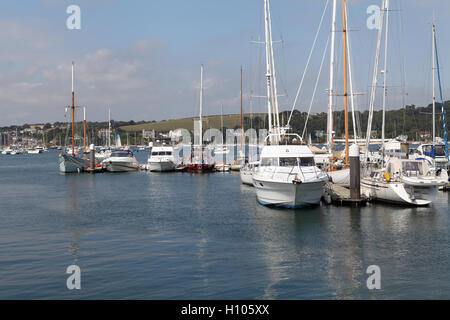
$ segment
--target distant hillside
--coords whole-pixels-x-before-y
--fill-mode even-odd
[[[196,118],[181,118],[183,119],[167,120],[155,122],[151,122],[140,124],[134,125],[122,126],[118,129],[128,132],[140,132],[143,130],[154,130],[158,132],[169,132],[167,131],[183,128],[191,131],[193,130],[194,120]],[[232,129],[236,128],[240,126],[240,114],[233,114],[229,115],[223,115],[223,124],[224,128]],[[221,115],[203,116],[205,128],[214,128],[219,129],[222,127],[221,122]],[[245,117],[247,123],[251,117],[255,118],[259,117],[263,117],[267,114],[244,114],[244,119]]]

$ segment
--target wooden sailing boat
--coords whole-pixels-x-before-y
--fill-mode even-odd
[[[71,110],[71,155],[67,154],[65,148],[62,149],[62,152],[59,156],[59,171],[63,173],[74,173],[81,172],[89,166],[89,160],[76,156],[75,147],[75,97],[74,88],[74,64],[72,61],[72,104],[70,108]]]
[[[199,124],[199,143],[197,151],[194,145],[191,151],[190,163],[187,166],[187,170],[191,172],[198,172],[200,173],[205,172],[209,172],[213,170],[214,166],[213,164],[208,163],[208,159],[204,157],[203,134],[203,121],[202,117],[203,101],[203,65],[201,65],[200,97],[200,101]]]

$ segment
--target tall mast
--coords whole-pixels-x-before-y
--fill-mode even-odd
[[[266,64],[266,74],[267,96],[268,119],[268,123],[269,135],[272,131],[272,101],[271,94],[272,90],[271,88],[272,84],[271,79],[272,75],[271,74],[271,65],[270,52],[271,52],[270,48],[272,44],[270,41],[269,32],[268,1],[269,0],[264,0],[265,20],[265,30]],[[269,141],[272,142],[272,136],[269,136]]]
[[[382,163],[384,166],[385,140],[385,119],[386,107],[387,89],[386,85],[387,71],[387,63],[388,43],[388,39],[389,17],[389,0],[386,0],[385,11],[386,17],[385,40],[384,56],[383,85],[383,95],[382,118]]]
[[[346,0],[343,0],[343,46],[344,68],[344,89],[345,111],[345,140],[346,146],[345,150],[346,158],[346,166],[348,169],[349,165],[349,159],[348,136],[348,104],[347,81],[347,40],[346,17]]]
[[[350,92],[350,98],[352,113],[353,130],[354,136],[354,142],[356,145],[357,141],[357,132],[355,115],[354,98],[353,84],[352,73],[350,49],[350,35],[347,31],[347,42],[348,62],[348,72],[349,76]],[[349,30],[348,25],[348,18],[347,11],[348,11],[346,8],[346,29]]]
[[[435,117],[435,107],[436,103],[435,88],[435,66],[436,62],[435,57],[434,51],[435,53],[435,44],[434,40],[435,36],[435,27],[433,23],[432,28],[432,70],[433,68],[432,74],[433,72],[432,81],[432,105],[433,103],[432,110],[432,140],[433,144],[434,144],[436,140],[435,138],[436,134]]]
[[[244,132],[243,113],[243,75],[242,66],[240,69],[240,116],[241,136],[241,145],[240,152],[241,150],[241,155],[243,155],[245,154],[244,149]]]
[[[331,153],[333,150],[333,137],[332,133],[333,129],[333,98],[334,72],[335,56],[334,52],[335,48],[336,19],[336,4],[337,0],[333,0],[332,24],[331,35],[330,59],[330,64],[329,95],[328,113],[327,134],[327,141],[328,149]]]
[[[84,145],[83,152],[86,152],[86,109],[87,108],[83,107],[83,117],[84,121],[83,119],[84,135]]]
[[[108,148],[112,147],[111,146],[111,114],[110,109],[109,107],[108,126],[108,140],[107,138],[108,144]]]
[[[443,95],[441,81],[440,75],[439,60],[437,48],[437,44],[435,28],[434,30],[434,41],[435,55],[437,71],[438,79],[439,90],[440,94],[441,106],[442,120],[443,124],[443,128],[445,144],[445,149],[447,160],[449,160],[448,140],[447,135],[446,123],[445,116],[445,112]]]
[[[384,20],[384,16],[386,0],[383,0],[382,4],[380,22],[378,33],[378,37],[377,44],[375,60],[372,83],[369,110],[369,114],[366,135],[366,141],[365,160],[366,162],[368,155],[370,142],[371,130],[372,126],[373,112],[375,100],[375,96],[377,84],[378,69],[379,63],[379,58],[381,45],[381,41],[383,30]]]
[[[202,117],[203,99],[203,63],[201,66],[201,70],[200,89],[200,113],[199,117],[200,123],[200,156],[201,154],[200,163],[204,162],[203,161],[203,140],[202,132],[203,130],[202,125],[203,125],[202,121]]]
[[[74,94],[74,63],[72,60],[72,156],[76,155],[75,154],[74,147],[74,119],[75,113]]]
[[[270,4],[270,0],[266,0],[268,1],[268,22],[269,22],[268,26],[269,30],[270,46],[271,67],[272,81],[272,98],[273,102],[272,104],[273,108],[275,133],[277,138],[277,142],[281,141],[280,140],[280,123],[279,119],[278,98],[277,87],[276,76],[274,56],[273,49],[272,26],[271,21]]]

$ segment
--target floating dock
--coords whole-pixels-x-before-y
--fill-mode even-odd
[[[350,195],[350,185],[334,184],[330,182],[327,182],[323,189],[323,200],[328,204],[332,204],[332,203],[341,205],[345,205],[358,206],[363,205],[367,202],[367,198],[361,194],[360,199],[352,199]]]

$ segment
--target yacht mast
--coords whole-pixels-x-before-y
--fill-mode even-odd
[[[348,62],[348,72],[349,76],[350,92],[350,98],[352,113],[353,128],[354,138],[354,143],[357,144],[357,131],[355,115],[354,98],[353,84],[352,73],[350,49],[351,45],[350,44],[350,35],[347,31],[347,42]],[[349,30],[348,25],[348,21],[347,8],[346,10],[346,30]]]
[[[111,113],[109,108],[109,116],[108,120],[109,118],[108,125],[108,140],[107,138],[108,148],[112,147],[111,146],[111,136],[110,138],[111,132]]]
[[[432,28],[432,69],[433,74],[432,78],[432,105],[433,103],[432,110],[432,140],[433,144],[434,144],[436,140],[435,138],[436,134],[435,117],[435,107],[436,103],[435,88],[435,66],[436,62],[434,53],[435,51],[435,44],[434,40],[435,36],[435,27],[433,23]]]
[[[345,111],[345,143],[346,165],[347,169],[349,167],[349,163],[348,132],[348,104],[347,81],[347,32],[346,25],[347,27],[346,20],[346,0],[343,0],[343,47],[344,69],[344,89]]]
[[[272,31],[271,27],[270,6],[269,0],[264,0],[265,16],[265,35],[266,57],[267,102],[268,112],[268,117],[269,139],[270,143],[279,143],[279,128],[278,105],[276,85],[276,81],[274,63],[273,50]],[[274,142],[273,136],[274,132],[276,137]],[[276,118],[272,119],[272,116]]]
[[[202,125],[203,125],[202,121],[202,117],[203,99],[203,63],[201,66],[200,91],[200,111],[199,118],[200,124],[199,128],[200,134],[200,164],[203,163],[203,139],[202,132],[203,130]]]
[[[335,45],[336,21],[336,1],[338,0],[333,0],[332,24],[331,35],[330,59],[330,69],[329,76],[330,74],[329,83],[329,97],[328,112],[327,135],[327,141],[328,149],[331,153],[333,150],[333,133],[332,135],[333,129],[333,95],[334,75],[335,53],[334,55]]]
[[[86,109],[87,108],[83,107],[83,117],[84,121],[83,119],[84,135],[84,145],[83,152],[86,152]]]
[[[74,94],[74,63],[72,60],[72,108],[71,106],[72,112],[72,156],[76,155],[75,154],[74,145],[74,119],[75,113]]]
[[[373,113],[377,83],[379,60],[380,52],[384,21],[384,16],[386,0],[383,0],[382,5],[380,19],[380,23],[378,32],[378,36],[376,52],[372,83],[369,110],[369,114],[366,135],[366,141],[365,160],[366,162],[368,156],[370,141],[372,125]]]
[[[384,165],[385,142],[385,119],[386,107],[387,89],[386,85],[387,71],[387,64],[388,42],[388,38],[389,16],[389,0],[384,0],[386,1],[386,5],[385,9],[386,13],[386,18],[385,41],[384,55],[383,86],[383,96],[382,119],[382,165]]]
[[[441,104],[441,108],[443,127],[444,136],[445,144],[445,151],[447,159],[448,161],[449,159],[448,141],[447,134],[446,123],[445,114],[444,101],[440,75],[439,60],[437,48],[435,27],[433,24],[434,36],[434,41],[435,55],[437,71],[438,81],[440,96]]]
[[[241,145],[240,152],[242,157],[244,158],[245,153],[244,146],[244,132],[243,113],[243,74],[242,67],[241,65],[240,72],[240,116],[241,136]]]

